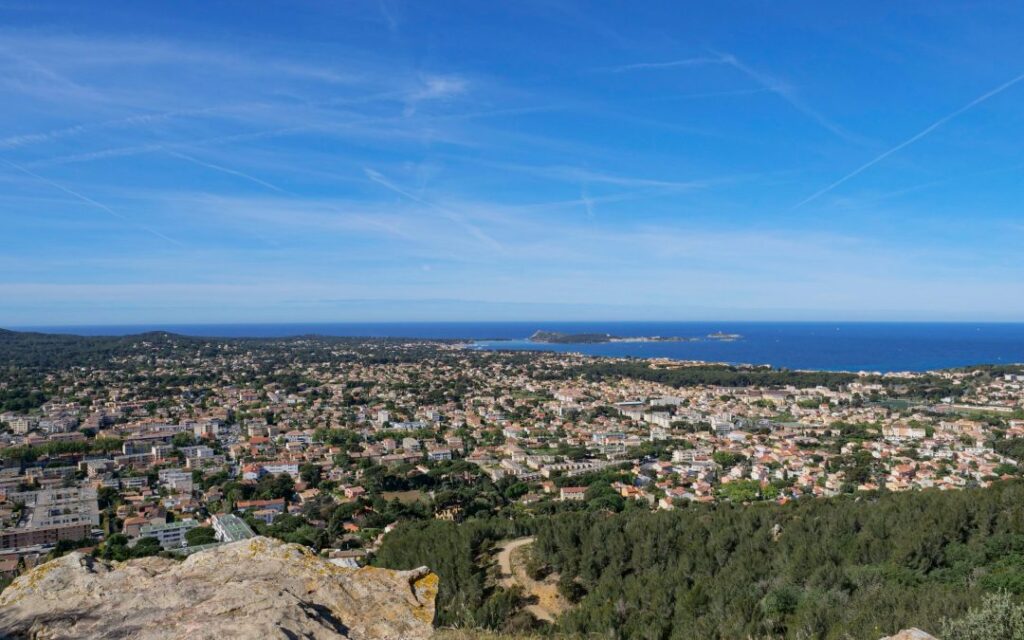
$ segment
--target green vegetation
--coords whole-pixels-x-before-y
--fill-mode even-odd
[[[133,546],[129,546],[129,538],[122,534],[113,534],[96,551],[97,555],[107,560],[122,561],[130,559],[158,555],[163,551],[158,539],[151,537],[139,538]]]
[[[576,373],[589,380],[603,380],[624,377],[653,381],[676,387],[684,387],[700,385],[715,385],[731,387],[767,386],[785,386],[790,385],[800,388],[823,386],[835,388],[856,380],[857,376],[852,374],[821,371],[794,371],[761,367],[743,367],[711,365],[664,368],[653,368],[646,361],[626,362],[595,361],[580,367]]]
[[[210,527],[199,526],[191,529],[186,532],[185,536],[189,546],[198,546],[217,542],[216,535],[214,529]]]
[[[984,593],[1005,590],[1024,595],[1024,483],[1001,483],[989,489],[946,493],[929,491],[773,505],[694,507],[674,512],[631,512],[627,514],[565,513],[538,522],[535,559],[561,574],[563,584],[574,585],[580,603],[561,620],[563,630],[580,633],[609,631],[621,638],[726,638],[755,637],[876,639],[909,625],[934,630],[940,620],[980,602]]]
[[[761,484],[753,480],[737,480],[723,484],[718,489],[718,493],[719,497],[733,503],[745,503],[763,499],[770,500],[777,498],[779,494],[778,489],[772,485],[761,486]]]
[[[488,583],[485,567],[478,562],[495,541],[522,533],[515,524],[506,520],[470,520],[462,524],[433,520],[405,524],[387,536],[374,561],[377,566],[401,569],[409,569],[426,565],[438,574],[440,581],[435,622],[439,626],[501,628],[506,620],[511,620],[521,604],[515,594]]]
[[[9,380],[15,377],[13,373],[3,375],[7,384],[6,388],[0,389],[0,412],[12,411],[23,412],[38,408],[48,400],[47,395],[39,389],[32,386],[28,381],[28,377],[23,375],[19,379]]]
[[[500,621],[514,619],[513,596],[488,580],[488,550],[496,540],[531,534],[536,536],[530,565],[542,573],[557,572],[560,591],[577,605],[562,617],[553,631],[571,636],[694,639],[769,638],[876,639],[912,625],[936,633],[944,623],[942,639],[1016,638],[1021,636],[981,635],[971,629],[991,629],[994,621],[1020,616],[1019,598],[1024,597],[1024,482],[1014,481],[960,492],[866,493],[827,500],[808,500],[782,505],[772,503],[696,505],[670,512],[628,508],[620,513],[582,506],[528,519],[473,519],[462,524],[434,521],[404,524],[386,537],[374,564],[405,569],[427,564],[441,575],[437,625],[512,630]],[[985,599],[1001,592],[1003,600]]]
[[[529,337],[530,341],[539,343],[566,344],[606,343],[611,341],[613,337],[609,334],[605,333],[585,333],[571,334],[558,332],[538,330]]]
[[[993,448],[998,452],[1019,462],[1024,462],[1024,437],[1018,438],[1007,438],[996,440],[992,443]]]
[[[947,620],[943,623],[941,637],[945,640],[1024,640],[1024,605],[1014,602],[1008,594],[1004,593],[987,597],[981,607],[972,609],[960,619],[951,621]]]
[[[120,451],[122,443],[120,439],[105,437],[90,440],[61,442],[48,442],[32,446],[12,447],[0,450],[0,459],[8,461],[31,462],[45,458],[59,457],[65,455],[71,455],[91,453],[107,453]]]

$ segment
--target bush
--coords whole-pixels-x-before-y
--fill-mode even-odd
[[[1002,593],[986,597],[978,609],[973,608],[964,616],[956,620],[944,620],[942,626],[942,640],[1024,640],[1024,605],[1013,602],[1008,593]]]

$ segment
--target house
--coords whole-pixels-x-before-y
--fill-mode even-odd
[[[417,439],[409,437],[405,437],[402,441],[402,447],[405,451],[410,452],[415,451],[419,451],[420,447],[420,443]]]
[[[299,466],[297,463],[277,462],[275,463],[266,463],[262,465],[263,469],[265,473],[277,475],[282,474],[289,474],[293,479],[298,480],[300,476],[299,471]]]
[[[235,504],[235,510],[244,512],[249,511],[255,512],[260,511],[270,512],[274,515],[270,517],[271,522],[278,514],[284,513],[286,505],[282,497],[277,499],[240,501]]]
[[[0,579],[11,578],[15,577],[18,571],[19,559],[18,555],[9,555],[0,557]]]
[[[123,519],[123,533],[130,538],[139,537],[141,528],[151,523],[149,518],[141,516],[134,516]]]
[[[450,449],[446,448],[437,448],[435,449],[429,449],[427,456],[429,461],[443,461],[452,459],[452,453]]]
[[[366,492],[365,488],[358,486],[350,486],[344,488],[344,494],[347,498],[351,499],[355,499],[363,496]]]
[[[584,501],[587,487],[561,487],[559,495],[559,499],[562,501]]]

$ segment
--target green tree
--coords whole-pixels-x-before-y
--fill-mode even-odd
[[[193,434],[189,432],[181,432],[174,434],[170,443],[176,448],[192,446],[196,443]]]
[[[300,476],[303,482],[309,486],[315,488],[319,486],[322,478],[322,469],[319,464],[306,463],[300,466]]]
[[[952,620],[947,619],[942,622],[942,640],[1024,640],[1024,605],[1014,602],[1008,594],[1000,593],[987,596],[980,607],[970,609],[967,614],[958,619]]]
[[[217,542],[216,533],[212,527],[199,526],[188,530],[185,535],[187,541],[190,546],[196,546],[210,544]]]

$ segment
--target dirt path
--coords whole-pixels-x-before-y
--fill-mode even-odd
[[[499,543],[496,556],[500,573],[499,584],[503,587],[519,586],[527,596],[536,596],[537,604],[528,605],[525,609],[538,619],[553,623],[557,617],[568,608],[568,604],[557,590],[557,576],[549,576],[542,581],[536,581],[527,574],[521,551],[534,542],[534,538],[527,537]]]

